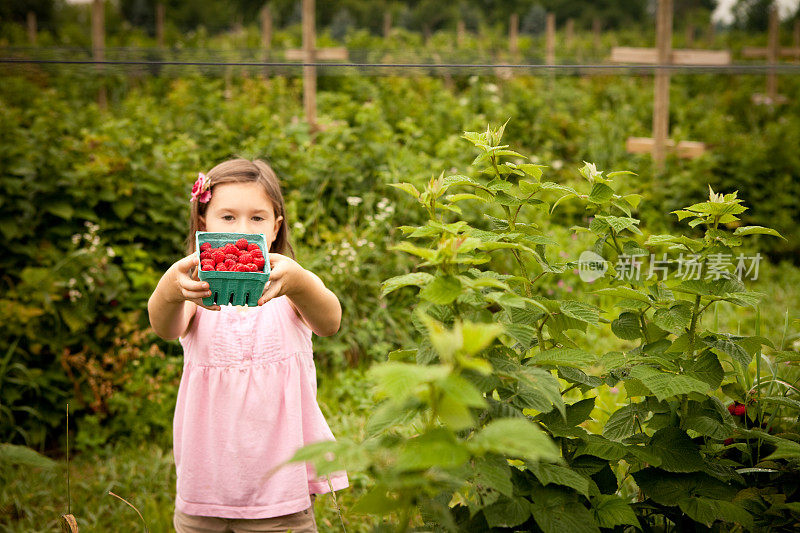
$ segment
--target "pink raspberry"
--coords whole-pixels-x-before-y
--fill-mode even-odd
[[[253,262],[260,272],[264,270],[265,263],[265,261],[263,258],[259,259],[260,258],[254,258]]]
[[[240,263],[247,264],[253,262],[253,258],[250,253],[245,252],[240,255],[238,259]]]
[[[200,253],[200,257],[201,261],[208,260],[213,260],[213,256],[211,252],[209,251],[203,251]]]
[[[227,254],[234,254],[238,256],[239,249],[236,245],[232,243],[229,243],[224,246],[223,251]]]
[[[238,262],[238,254],[235,254],[229,253],[225,255],[226,260],[231,260],[235,262]]]
[[[247,240],[248,239],[242,238],[236,241],[236,247],[242,250],[248,250],[248,246],[249,244]]]
[[[234,271],[234,268],[236,264],[237,264],[235,260],[230,259],[226,259],[224,263],[224,265],[227,271]]]
[[[216,270],[215,265],[212,261],[208,260],[210,261],[203,261],[201,265],[202,266],[201,270],[206,271],[212,271]]]
[[[216,265],[216,271],[229,271],[229,270],[224,263],[219,263],[221,264]]]
[[[214,252],[213,253],[213,259],[215,263],[216,264],[221,263],[225,261],[226,257],[225,253],[222,251],[218,250]]]
[[[253,263],[249,263],[247,264],[246,265],[250,272],[256,272],[258,271],[258,267]]]
[[[213,248],[212,247],[211,243],[207,242],[204,243],[200,245],[200,250],[203,251],[209,251]]]
[[[256,250],[258,250],[260,251],[258,244],[254,243],[250,243],[248,246],[247,251],[252,252]]]
[[[240,263],[235,265],[234,270],[234,271],[239,272],[249,272],[248,266]]]

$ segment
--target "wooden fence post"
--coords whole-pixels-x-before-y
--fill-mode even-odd
[[[392,16],[390,11],[385,11],[383,21],[383,31],[384,39],[388,39],[390,37],[392,24]]]
[[[272,34],[272,18],[269,4],[265,4],[260,13],[261,40],[262,60],[265,63],[269,61],[270,57]],[[265,66],[263,69],[263,76],[265,79],[269,78],[269,67]]]
[[[653,158],[658,171],[663,169],[665,157],[665,147],[669,126],[669,90],[670,74],[668,70],[657,68],[655,75],[653,126],[654,143],[653,150]],[[672,21],[672,0],[658,0],[656,36],[657,60],[659,66],[668,64],[671,60]]]
[[[462,48],[465,43],[465,35],[466,31],[465,28],[465,24],[463,20],[459,19],[457,22],[457,47]]]
[[[28,39],[31,46],[36,46],[37,36],[37,21],[35,12],[31,11],[27,11],[27,27]]]
[[[770,66],[767,78],[767,96],[771,102],[775,102],[777,97],[777,76],[774,67],[778,60],[778,56],[780,52],[779,47],[779,22],[777,2],[773,1],[770,9],[769,18],[768,41],[768,47],[767,60]]]
[[[569,48],[572,46],[574,35],[574,19],[571,18],[566,21],[565,32],[565,47]]]
[[[163,2],[159,2],[156,6],[156,30],[157,46],[160,48],[164,48],[165,44],[164,39],[165,8]]]
[[[92,39],[93,59],[96,61],[104,61],[104,0],[93,0],[91,24]],[[100,76],[101,85],[98,94],[98,106],[102,109],[107,109],[107,94],[103,76]],[[103,70],[102,65],[97,64],[95,68],[99,71]]]
[[[599,49],[601,45],[601,22],[599,18],[595,17],[592,23],[592,30],[594,39],[593,40],[595,49]]]
[[[509,50],[511,57],[512,61],[516,62],[518,54],[518,42],[519,22],[519,18],[517,13],[513,13],[510,15],[509,28]]]
[[[302,31],[303,49],[305,56],[305,61],[309,63],[314,63],[315,39],[315,0],[303,0],[302,9]],[[316,127],[316,68],[312,65],[307,65],[303,67],[304,77],[304,106],[307,120],[313,129]]]
[[[555,64],[555,13],[547,13],[546,20],[546,64],[551,65]]]

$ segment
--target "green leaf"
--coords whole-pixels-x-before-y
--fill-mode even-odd
[[[403,242],[390,246],[389,250],[403,251],[422,258],[430,261],[435,258],[436,252],[427,248],[422,248],[404,240]]]
[[[42,206],[44,210],[57,216],[62,219],[67,220],[71,220],[73,215],[74,211],[73,207],[67,202],[54,202],[44,202]]]
[[[622,312],[618,318],[612,321],[611,326],[612,332],[619,338],[625,340],[636,340],[642,337],[641,325],[637,314],[632,312]]]
[[[547,428],[554,436],[581,436],[586,434],[585,430],[581,429],[576,431],[575,428],[580,424],[589,419],[595,404],[595,398],[588,398],[566,406],[564,410],[558,409],[552,409],[551,411],[541,414],[537,417]]]
[[[549,486],[532,488],[531,509],[534,519],[544,533],[601,533],[592,513],[578,499],[577,494],[560,487]]]
[[[0,443],[0,465],[13,465],[34,468],[44,468],[49,469],[57,466],[57,462],[25,446],[17,445],[6,443]]]
[[[466,321],[459,322],[463,339],[462,348],[463,352],[468,355],[473,355],[479,353],[490,345],[504,330],[503,325],[498,323],[476,323]]]
[[[653,322],[662,329],[678,334],[682,333],[684,329],[688,327],[691,321],[692,311],[688,305],[684,304],[676,304],[668,309],[666,308],[657,309],[653,316]]]
[[[637,428],[643,429],[650,411],[644,403],[632,403],[617,410],[610,416],[605,425],[602,433],[604,437],[616,441],[621,441],[634,434]]]
[[[581,349],[565,348],[556,348],[536,353],[535,348],[525,356],[531,358],[525,363],[528,365],[547,365],[571,367],[575,367],[579,368],[588,366],[592,364],[596,361],[596,356]]]
[[[415,409],[407,408],[405,404],[390,399],[390,400],[383,402],[370,412],[365,429],[368,435],[375,435],[391,427],[407,423],[411,421],[416,416],[417,412]]]
[[[685,431],[675,427],[665,427],[658,430],[651,438],[648,448],[653,454],[662,460],[660,468],[669,472],[692,472],[701,470],[703,466],[703,459],[696,444],[691,439]]]
[[[392,362],[374,364],[367,372],[367,378],[376,383],[375,388],[377,395],[397,399],[403,398],[414,393],[415,389],[420,385],[445,378],[451,370],[445,365],[428,365],[424,366],[410,363]]]
[[[413,184],[404,182],[402,183],[392,183],[388,185],[404,191],[411,195],[416,199],[419,200],[420,196],[420,193]]]
[[[498,501],[484,508],[483,513],[490,528],[508,528],[516,526],[525,522],[531,515],[530,505],[526,499],[521,497],[516,497],[510,498],[504,497]]]
[[[597,294],[613,296],[641,301],[649,304],[652,301],[646,293],[626,287],[618,286],[620,287],[615,287],[600,289],[593,291],[591,291]]]
[[[592,188],[588,198],[589,201],[600,204],[607,202],[612,198],[614,194],[614,190],[606,184],[598,182],[595,182]]]
[[[640,525],[635,513],[629,504],[619,496],[602,494],[592,498],[592,512],[596,521],[601,528],[606,528],[610,529],[622,525],[632,525],[641,530]]]
[[[600,309],[595,306],[575,300],[562,300],[560,303],[560,308],[563,313],[571,317],[588,323],[596,326],[599,322]]]
[[[729,437],[731,433],[731,428],[718,420],[709,416],[695,415],[686,419],[683,425],[684,429],[694,431],[701,435],[719,440],[723,440]]]
[[[138,205],[132,200],[121,200],[121,199],[112,203],[112,208],[119,218],[123,220],[128,218]]]
[[[393,291],[406,286],[416,286],[423,287],[433,280],[433,275],[423,272],[416,272],[393,277],[383,282],[381,296],[385,296]]]
[[[517,165],[517,167],[528,175],[532,177],[538,182],[541,178],[544,168],[547,168],[547,166],[527,163]]]
[[[380,483],[376,485],[360,498],[356,501],[351,510],[352,512],[368,514],[385,515],[395,511],[403,507],[404,503],[401,499],[389,496],[389,487]]]
[[[698,379],[684,375],[665,372],[646,365],[640,365],[632,368],[630,372],[629,377],[640,380],[657,398],[660,401],[676,396],[693,392],[705,394],[709,388],[708,384]]]
[[[532,472],[543,486],[550,484],[561,485],[572,488],[584,496],[589,497],[589,480],[585,477],[566,466],[542,462],[537,463],[526,463],[526,468]]]
[[[420,291],[419,296],[435,304],[441,305],[445,305],[449,304],[453,301],[461,294],[462,286],[460,280],[454,276],[446,275],[444,276],[437,276]]]
[[[574,457],[585,455],[593,456],[610,461],[617,461],[623,458],[627,453],[624,445],[607,439],[599,435],[591,434],[581,436],[581,442],[578,446],[575,452]]]
[[[708,350],[704,350],[698,358],[694,361],[690,361],[684,364],[684,368],[686,375],[700,380],[706,383],[711,390],[715,390],[721,385],[724,374],[724,370],[715,354]]]
[[[702,497],[685,497],[678,500],[678,505],[683,512],[695,521],[704,524],[709,527],[716,521],[719,520],[730,523],[736,523],[741,525],[747,530],[751,530],[753,526],[753,516],[744,508],[732,502]]]
[[[397,461],[396,471],[423,470],[434,467],[447,468],[454,468],[469,460],[470,455],[466,447],[456,439],[453,433],[443,428],[436,428],[417,437],[412,438],[405,442]]]
[[[477,433],[471,440],[467,441],[472,451],[479,453],[492,452],[513,457],[527,459],[534,462],[539,460],[557,462],[561,462],[560,453],[557,447],[537,425],[527,420],[518,418],[505,418],[492,421]]]
[[[765,234],[775,236],[786,240],[779,232],[771,228],[764,227],[760,226],[740,226],[735,229],[734,235],[742,235],[761,234]]]

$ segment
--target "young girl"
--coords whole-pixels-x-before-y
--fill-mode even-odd
[[[289,239],[283,196],[275,173],[264,161],[236,159],[221,163],[197,179],[190,199],[191,215],[186,257],[173,264],[160,280],[148,303],[150,322],[157,335],[168,340],[179,339],[184,351],[184,364],[173,424],[177,488],[174,523],[177,532],[221,531],[317,531],[312,504],[314,495],[349,487],[346,471],[338,472],[326,479],[318,479],[310,463],[286,463],[302,445],[334,438],[316,401],[316,377],[310,333],[328,337],[338,332],[342,311],[338,299],[316,275],[297,264]],[[199,231],[266,234],[271,275],[256,307],[204,306],[201,299],[210,295],[209,285],[198,279],[194,232]]]

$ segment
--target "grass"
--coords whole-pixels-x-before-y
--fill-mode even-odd
[[[59,531],[59,516],[70,513],[75,516],[81,531],[145,531],[144,525],[135,510],[108,493],[113,493],[126,500],[140,511],[150,531],[154,533],[172,531],[176,476],[172,451],[153,443],[118,441],[92,453],[85,453],[72,457],[70,463],[70,486],[71,504],[68,512],[66,460],[57,460],[51,468],[0,464],[0,532],[23,533]],[[320,378],[319,403],[335,435],[357,439],[362,437],[370,405],[366,400],[369,394],[362,369],[348,369],[340,373],[336,379]],[[342,531],[342,519],[349,533],[363,533],[373,530],[377,518],[351,514],[349,510],[366,489],[367,477],[363,474],[348,472],[351,487],[336,492],[336,503],[331,493],[317,496],[315,514],[319,530],[324,533]],[[340,520],[337,504],[343,516]]]
[[[128,501],[140,511],[151,532],[172,531],[175,490],[175,469],[171,450],[153,443],[126,441],[116,441],[94,452],[80,454],[72,458],[70,470],[71,498],[70,512],[75,516],[81,531],[145,531],[144,526],[136,511],[109,493],[113,493]],[[66,461],[60,460],[51,468],[14,466],[0,462],[0,531],[24,533],[59,530],[59,516],[68,513]],[[364,439],[367,419],[374,406],[364,368],[350,368],[333,375],[319,375],[318,400],[321,410],[337,438],[345,437],[358,442]],[[787,310],[789,314],[789,331],[787,348],[798,340],[797,325],[800,278],[800,269],[789,264],[771,265],[764,263],[757,280],[746,283],[749,289],[768,294],[762,301],[760,333],[779,345],[781,341]],[[367,473],[348,472],[351,487],[336,493],[336,502],[330,493],[318,496],[315,506],[315,515],[321,532],[342,531],[339,509],[347,531],[353,533],[371,532],[380,520],[375,517],[352,514],[350,510],[371,483]],[[755,309],[719,303],[716,318],[711,307],[704,317],[702,326],[717,331],[752,335],[757,334]],[[624,389],[618,392],[602,386],[597,391],[595,418],[586,428],[599,433],[607,416],[625,402]],[[607,325],[600,328],[588,328],[586,338],[580,340],[597,353],[630,348],[629,343],[615,338]],[[575,389],[564,397],[570,403],[579,399],[580,393]],[[613,312],[610,302],[603,302],[603,308]],[[581,298],[584,289],[578,289],[574,297]]]

